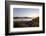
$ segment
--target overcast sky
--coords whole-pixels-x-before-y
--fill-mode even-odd
[[[39,16],[39,9],[29,8],[14,8],[13,11],[13,17],[35,17]]]

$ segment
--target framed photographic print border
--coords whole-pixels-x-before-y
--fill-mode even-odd
[[[18,1],[5,1],[5,34],[8,35],[13,35],[24,34],[34,34],[41,33],[45,33],[45,3],[35,2],[24,2],[20,1],[22,2]],[[10,6],[9,5],[11,4],[15,4],[15,2],[18,3],[23,3],[32,4],[39,5],[43,5],[42,10],[43,16],[42,14],[43,18],[43,22],[42,20],[43,24],[43,31],[39,31],[27,32],[17,32],[9,33],[9,29],[10,25],[9,27],[10,20],[9,18],[10,16],[9,17],[10,13],[9,10],[10,12]]]

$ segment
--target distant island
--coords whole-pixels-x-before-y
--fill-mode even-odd
[[[26,19],[33,19],[30,17],[12,17],[15,19],[23,18]]]

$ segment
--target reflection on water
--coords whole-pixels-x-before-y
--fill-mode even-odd
[[[12,19],[15,21],[29,21],[33,19],[31,19]]]

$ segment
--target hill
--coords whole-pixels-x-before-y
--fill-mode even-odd
[[[14,27],[38,27],[39,25],[39,17],[37,17],[29,21],[23,21],[15,22],[14,20]]]

